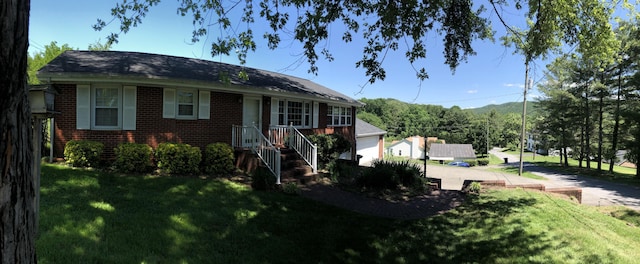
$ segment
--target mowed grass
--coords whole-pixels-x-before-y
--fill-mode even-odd
[[[601,166],[601,171],[597,170],[597,162],[593,161],[590,162],[591,169],[586,168],[587,162],[583,160],[582,168],[578,167],[580,161],[570,158],[568,160],[569,167],[565,167],[560,164],[560,156],[555,156],[533,155],[533,153],[528,152],[523,154],[523,160],[526,162],[530,162],[540,166],[549,168],[566,173],[593,177],[611,181],[640,186],[640,178],[636,177],[636,169],[614,165],[613,173],[608,172],[609,164],[603,162]],[[519,152],[506,152],[513,155],[519,155]]]
[[[119,175],[46,164],[42,169],[40,235],[37,241],[38,261],[42,263],[471,263],[635,263],[640,257],[640,230],[634,225],[640,218],[637,214],[624,214],[624,220],[568,200],[533,191],[515,190],[485,190],[478,196],[470,196],[462,206],[445,214],[426,219],[407,221],[392,220],[362,215],[306,199],[277,192],[256,192],[245,186],[224,180],[180,177],[156,177],[137,175]]]

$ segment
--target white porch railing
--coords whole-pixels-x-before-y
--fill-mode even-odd
[[[237,147],[250,148],[276,177],[276,184],[280,184],[281,168],[281,159],[280,150],[273,145],[261,132],[256,126],[240,126],[234,125],[232,129],[232,141],[233,147]]]
[[[313,173],[317,173],[317,147],[313,144],[297,129],[293,126],[271,126],[269,130],[269,139],[273,144],[278,145],[286,145],[291,148],[295,150],[312,169]]]

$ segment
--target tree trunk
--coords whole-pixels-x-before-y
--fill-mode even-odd
[[[599,120],[598,127],[598,150],[597,156],[598,160],[597,167],[598,171],[601,171],[602,167],[602,158],[603,136],[603,112],[604,96],[603,91],[601,91],[599,97],[599,115],[598,122]]]
[[[620,112],[621,90],[621,82],[622,68],[620,68],[618,78],[618,89],[616,101],[615,120],[613,131],[612,140],[612,156],[610,157],[609,172],[613,174],[614,165],[616,161],[615,158],[616,158],[618,139],[620,120]]]
[[[585,153],[586,164],[586,168],[590,169],[591,167],[591,157],[590,159],[591,154],[590,150],[591,138],[591,117],[590,113],[591,113],[589,102],[590,98],[589,90],[589,86],[587,84],[585,87],[585,129],[584,133],[585,137],[585,142],[584,146],[583,153]]]
[[[27,94],[27,63],[28,27],[30,4],[30,0],[4,0],[0,6],[0,106],[0,158],[0,215],[1,219],[0,230],[0,263],[36,263],[35,242],[35,189],[32,172],[32,139],[31,116]]]

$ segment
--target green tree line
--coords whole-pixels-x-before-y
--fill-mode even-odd
[[[640,157],[640,74],[639,70],[640,50],[640,31],[638,22],[620,22],[614,32],[620,46],[614,59],[608,58],[596,58],[578,52],[559,57],[547,66],[546,79],[538,88],[542,94],[539,104],[542,115],[535,123],[536,134],[540,137],[543,147],[562,150],[563,164],[568,167],[567,157],[578,159],[580,167],[591,168],[591,161],[597,161],[597,169],[601,170],[604,162],[609,162],[609,172],[613,172],[613,165],[616,161],[616,151],[626,150],[625,159],[637,164]],[[640,178],[640,172],[636,170],[636,175]]]
[[[387,140],[394,140],[417,135],[424,136],[437,137],[444,140],[448,143],[467,144],[472,144],[478,154],[487,153],[487,145],[490,148],[494,146],[514,148],[518,147],[521,125],[521,113],[513,112],[503,112],[498,108],[482,113],[475,113],[474,111],[464,110],[457,106],[449,108],[436,105],[412,104],[399,101],[395,99],[372,99],[362,98],[361,102],[365,103],[364,107],[360,109],[357,115],[360,119],[387,131]]]

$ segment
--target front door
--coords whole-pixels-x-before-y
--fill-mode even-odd
[[[257,136],[259,136],[254,134],[253,125],[260,131],[262,131],[261,112],[262,112],[261,105],[261,97],[247,96],[245,95],[243,99],[243,126],[252,128],[244,131],[248,131],[243,135],[243,147],[249,147],[258,140]]]

